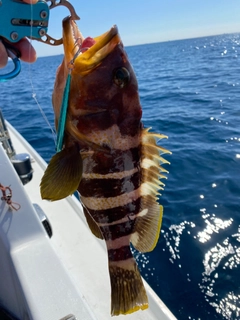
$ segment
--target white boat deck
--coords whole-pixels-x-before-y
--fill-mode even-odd
[[[17,301],[8,302],[12,290],[7,287],[8,281],[0,285],[0,303],[4,303],[16,315],[21,319],[48,320],[58,320],[69,314],[74,314],[77,319],[92,319],[105,320],[112,319],[110,312],[110,282],[108,272],[107,254],[104,242],[93,236],[86,223],[80,203],[74,196],[63,200],[55,202],[42,201],[39,190],[39,186],[46,164],[25,140],[8,124],[10,134],[16,153],[29,153],[32,159],[32,166],[34,171],[32,181],[23,187],[18,183],[19,179],[16,174],[11,175],[6,168],[7,157],[3,160],[3,149],[0,145],[0,183],[6,186],[11,185],[12,191],[12,200],[22,205],[20,210],[11,212],[7,209],[5,202],[0,200],[0,255],[3,250],[1,243],[9,246],[10,258],[9,263],[2,266],[0,262],[0,280],[2,268],[14,270],[9,264],[13,263],[14,267],[18,268],[17,275],[14,275],[14,281],[21,282],[15,286],[24,292],[23,302],[19,300],[19,292],[17,292]],[[116,319],[141,320],[172,320],[176,319],[145,281],[144,282],[149,299],[149,309],[124,316],[120,316]],[[39,205],[45,213],[51,223],[54,235],[49,239],[40,223],[36,222],[38,218],[32,207],[31,202]],[[29,199],[26,204],[24,188]],[[25,307],[19,307],[20,302]],[[9,290],[9,297],[5,294]]]

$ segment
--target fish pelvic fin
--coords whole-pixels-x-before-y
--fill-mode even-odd
[[[109,262],[109,270],[111,285],[111,315],[116,316],[122,314],[126,315],[135,312],[139,310],[144,310],[148,308],[148,299],[143,283],[141,276],[134,258],[129,259],[124,261],[124,264],[119,263],[115,262]]]
[[[82,159],[77,144],[72,146],[64,149],[53,156],[42,178],[40,185],[40,190],[42,199],[54,201],[62,199],[74,193],[77,189],[79,185],[82,175]]]
[[[137,216],[133,232],[130,241],[137,250],[141,252],[148,252],[154,249],[158,241],[162,222],[163,208],[157,201],[160,194],[158,190],[163,190],[164,185],[165,184],[158,179],[167,177],[161,173],[167,173],[167,170],[160,165],[161,164],[170,163],[159,155],[163,153],[172,153],[156,144],[156,139],[166,138],[166,136],[149,132],[149,129],[143,129],[141,140],[142,144],[141,169],[142,174],[141,177],[141,187],[140,191],[141,197],[140,211]]]

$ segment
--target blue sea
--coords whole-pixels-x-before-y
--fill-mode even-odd
[[[139,82],[139,90],[143,111],[143,120],[145,127],[152,127],[152,131],[162,133],[168,136],[168,140],[164,139],[159,143],[165,148],[173,154],[164,156],[172,163],[164,167],[169,171],[165,189],[162,193],[161,202],[165,208],[160,239],[154,251],[148,254],[135,253],[142,274],[159,296],[178,319],[210,320],[215,319],[240,319],[240,34],[217,36],[128,47],[126,49]],[[0,84],[0,105],[5,116],[39,153],[48,162],[55,151],[53,136],[37,105],[36,100],[44,111],[51,125],[55,125],[51,102],[51,97],[56,68],[60,64],[62,56],[39,58],[34,65],[22,64],[22,72],[16,79]]]

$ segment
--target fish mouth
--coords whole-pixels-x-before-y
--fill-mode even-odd
[[[119,35],[117,26],[115,25],[108,31],[100,36],[91,39],[93,40],[90,47],[84,47],[84,38],[79,29],[75,21],[70,18],[72,17],[68,17],[63,20],[63,43],[65,58],[69,68],[72,64],[73,71],[81,74],[86,74],[90,72],[94,68],[101,63],[101,62],[115,47],[121,40]]]

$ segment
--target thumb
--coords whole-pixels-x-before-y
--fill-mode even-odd
[[[0,68],[2,68],[6,66],[8,59],[8,55],[6,51],[5,47],[1,41],[0,39]]]

